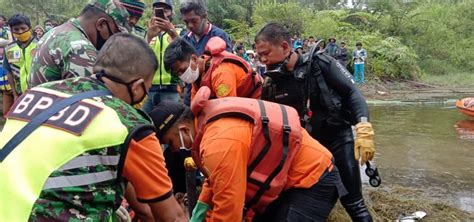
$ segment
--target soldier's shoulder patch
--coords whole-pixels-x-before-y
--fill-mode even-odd
[[[219,97],[226,97],[230,92],[230,87],[226,84],[221,84],[217,87],[216,94]]]

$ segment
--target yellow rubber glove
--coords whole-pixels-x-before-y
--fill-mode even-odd
[[[185,158],[184,162],[184,166],[186,170],[196,170],[197,168],[197,166],[192,158],[193,157],[189,157]]]
[[[360,164],[362,165],[366,163],[368,161],[373,159],[375,151],[374,136],[374,132],[372,126],[369,122],[359,122],[355,127],[356,134],[355,145],[355,159],[359,161],[360,159]]]

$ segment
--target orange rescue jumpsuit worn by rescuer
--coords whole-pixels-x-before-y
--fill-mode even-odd
[[[192,150],[194,160],[207,178],[202,189],[198,203],[194,209],[191,221],[214,221],[242,221],[243,217],[251,221],[304,221],[309,219],[319,221],[325,221],[338,198],[346,193],[341,181],[331,153],[310,136],[300,124],[297,112],[291,107],[249,98],[231,97],[209,100],[210,90],[204,86],[198,92],[191,108],[196,117],[189,120],[194,122],[195,129],[190,138],[194,138]],[[168,102],[157,106],[162,112],[152,112],[151,116],[159,132],[158,135],[163,135],[171,128],[175,127],[174,122],[180,118],[185,108],[180,105]],[[186,146],[181,141],[181,147]]]
[[[191,99],[193,99],[199,87],[206,86],[211,89],[211,98],[217,98],[233,96],[252,98],[259,99],[261,94],[262,86],[262,81],[259,75],[255,72],[254,72],[249,63],[248,63],[240,57],[229,52],[225,51],[225,41],[218,37],[212,37],[209,41],[205,49],[204,57],[206,61],[206,73],[201,78],[199,83],[194,82],[191,93]]]
[[[184,82],[192,85],[191,98],[193,98],[199,88],[205,86],[211,88],[211,98],[234,97],[239,97],[260,98],[262,87],[262,81],[260,76],[256,74],[248,63],[238,56],[226,51],[226,43],[221,37],[211,37],[206,45],[203,56],[199,56],[195,49],[185,39],[177,39],[170,44],[165,51],[164,60],[165,69],[174,76],[179,78]],[[173,164],[166,164],[172,175],[171,175],[175,189],[183,186],[184,180],[184,172],[182,168]],[[190,170],[190,166],[194,165],[191,158],[184,159],[186,169]],[[168,158],[166,162],[180,162],[181,158],[177,155],[174,160]],[[184,63],[184,69],[178,69],[175,65]],[[182,156],[189,156],[189,152],[181,152]],[[193,202],[191,199],[191,206]]]

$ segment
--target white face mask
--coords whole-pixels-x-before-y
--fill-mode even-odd
[[[192,57],[189,63],[189,66],[185,72],[181,75],[178,77],[184,82],[190,84],[194,83],[199,77],[199,69],[197,68],[194,70],[193,71],[191,67]]]
[[[190,151],[191,149],[192,148],[188,148],[185,146],[183,136],[181,131],[183,131],[179,129],[179,133],[181,145],[180,150]],[[191,134],[192,133],[189,133],[189,137],[190,137],[192,143],[194,143],[194,140]]]

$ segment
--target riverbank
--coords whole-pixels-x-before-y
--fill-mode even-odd
[[[426,184],[422,183],[414,186],[402,186],[403,182],[398,180],[403,178],[392,177],[386,174],[395,173],[398,171],[392,168],[382,170],[383,179],[389,177],[391,180],[385,180],[380,188],[373,188],[365,185],[363,189],[366,202],[374,218],[374,221],[393,221],[399,218],[404,214],[407,215],[419,211],[423,211],[428,214],[423,221],[474,221],[474,213],[465,211],[460,208],[458,203],[454,203],[453,200],[462,202],[444,190],[450,190],[450,186],[446,183],[430,184],[441,189],[443,194],[437,194],[432,192],[429,184],[434,182],[431,181]],[[358,86],[370,105],[417,104],[429,104],[434,103],[443,106],[453,106],[455,101],[460,98],[474,96],[474,75],[458,74],[448,78],[445,76],[429,76],[416,81],[386,81],[370,79],[366,84]],[[342,206],[338,204],[333,211],[329,221],[351,221]],[[472,210],[473,205],[472,198],[468,198],[464,204],[467,208]],[[406,146],[408,141],[398,140],[399,145]],[[382,167],[388,163],[381,162]],[[443,177],[437,174],[436,178]],[[413,134],[420,132],[410,132]],[[458,166],[461,168],[467,166]],[[427,123],[419,123],[423,125]],[[397,173],[403,174],[401,171]]]
[[[369,79],[364,85],[358,85],[362,93],[369,102],[370,103],[375,103],[378,101],[391,101],[414,102],[445,102],[451,99],[458,99],[464,97],[470,97],[474,96],[474,75],[470,74],[462,73],[460,74],[455,74],[448,76],[425,76],[416,81],[395,81],[389,80]]]
[[[364,187],[364,193],[365,201],[370,211],[374,221],[394,221],[400,218],[404,215],[409,215],[417,211],[423,211],[427,214],[423,221],[470,221],[474,220],[474,215],[470,214],[455,207],[450,204],[433,198],[425,194],[425,191],[412,189],[404,187],[392,185],[383,185],[379,188]],[[328,222],[351,222],[350,218],[340,203],[337,203],[329,218]]]

